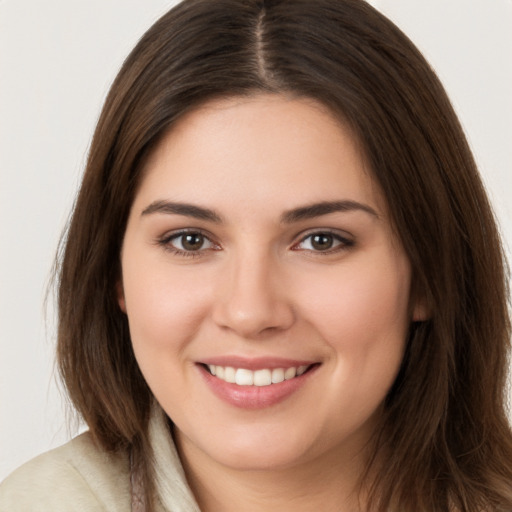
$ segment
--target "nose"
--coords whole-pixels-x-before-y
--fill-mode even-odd
[[[277,262],[267,255],[245,254],[226,265],[226,270],[218,277],[220,282],[213,311],[213,318],[216,324],[224,329],[228,329],[247,339],[256,339],[272,332],[280,332],[289,328],[294,323],[294,312],[291,299],[288,295],[284,277]]]

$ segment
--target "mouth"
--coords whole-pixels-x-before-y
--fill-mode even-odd
[[[320,366],[320,362],[297,361],[267,358],[247,360],[242,358],[225,357],[197,363],[198,368],[208,388],[221,400],[235,407],[250,410],[267,408],[282,402],[294,395],[303,388]]]
[[[207,371],[213,376],[227,383],[234,384],[241,386],[254,386],[263,387],[278,384],[299,377],[312,369],[315,364],[283,367],[281,368],[264,368],[256,370],[252,370],[245,368],[238,368],[231,366],[224,366],[209,364],[204,366]]]

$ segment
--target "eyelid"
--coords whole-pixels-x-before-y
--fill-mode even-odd
[[[156,239],[156,244],[163,247],[165,250],[170,252],[179,256],[192,257],[197,257],[204,256],[205,251],[220,250],[220,245],[215,241],[213,236],[208,232],[200,228],[182,228],[168,232]],[[199,249],[195,251],[182,249],[174,246],[171,242],[176,239],[187,234],[198,234],[204,237],[212,246],[204,249]]]
[[[337,230],[330,228],[314,228],[316,229],[309,230],[305,233],[301,233],[299,241],[294,243],[291,248],[292,250],[303,251],[307,251],[315,254],[324,255],[332,254],[339,251],[347,250],[355,245],[354,237],[346,232]],[[340,243],[326,250],[302,249],[298,248],[298,246],[314,235],[329,235],[331,236]]]
[[[159,237],[155,241],[156,244],[163,247],[167,251],[180,256],[191,257],[197,257],[204,256],[206,252],[222,250],[220,244],[216,242],[212,234],[200,228],[190,228],[186,227],[170,231]],[[290,249],[297,251],[302,251],[320,255],[327,255],[350,249],[356,244],[353,236],[346,232],[330,228],[315,228],[299,234],[299,240],[293,243]],[[181,249],[170,243],[175,239],[188,234],[200,234],[212,245],[204,249],[192,250]],[[305,249],[298,247],[308,239],[315,235],[331,235],[338,243],[333,247],[325,250]]]

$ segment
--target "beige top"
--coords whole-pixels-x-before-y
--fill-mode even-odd
[[[19,468],[0,484],[0,512],[131,512],[132,506],[129,457],[126,453],[112,454],[106,453],[95,445],[89,433],[84,433],[61,447],[39,456]],[[177,453],[166,425],[165,418],[160,408],[155,408],[151,419],[149,433],[155,457],[156,488],[158,497],[157,512],[201,512],[189,488]]]
[[[84,433],[61,447],[39,456],[22,466],[7,478],[0,486],[0,512],[7,512],[76,512],[97,511],[126,512],[130,511],[131,496],[128,458],[121,455],[110,455],[100,450],[95,446],[89,433]]]

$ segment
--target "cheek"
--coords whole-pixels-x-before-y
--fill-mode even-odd
[[[408,264],[397,264],[393,261],[386,263],[384,258],[379,265],[350,266],[350,271],[345,272],[340,266],[328,279],[312,279],[309,283],[309,293],[303,302],[303,315],[328,346],[331,353],[327,363],[329,367],[329,382],[326,387],[326,396],[330,396],[332,400],[318,401],[315,406],[319,415],[334,417],[329,427],[333,436],[339,435],[340,428],[344,433],[355,431],[372,417],[383,402],[397,375],[403,356],[409,324],[408,311],[410,281]]]
[[[172,411],[186,400],[192,403],[189,366],[190,362],[186,357],[186,349],[193,341],[207,309],[209,290],[200,286],[198,280],[187,275],[186,271],[171,272],[168,265],[153,262],[146,264],[137,261],[132,269],[130,261],[123,261],[123,280],[130,334],[135,357],[145,379],[157,399],[166,406],[166,410]]]
[[[123,262],[123,280],[127,311],[132,341],[137,356],[145,352],[154,352],[158,357],[158,352],[166,350],[179,351],[194,335],[200,323],[199,319],[204,315],[211,292],[207,287],[201,286],[197,276],[188,275],[187,270],[172,272],[168,265],[153,262],[146,265],[138,262],[132,266],[130,260]]]
[[[407,262],[402,259],[382,257],[375,264],[361,260],[360,264],[337,268],[317,279],[313,276],[309,276],[307,286],[301,286],[309,292],[304,294],[303,307],[304,315],[317,329],[333,349],[341,353],[366,354],[373,351],[384,353],[390,349],[402,351],[409,324],[409,311],[410,274]]]

